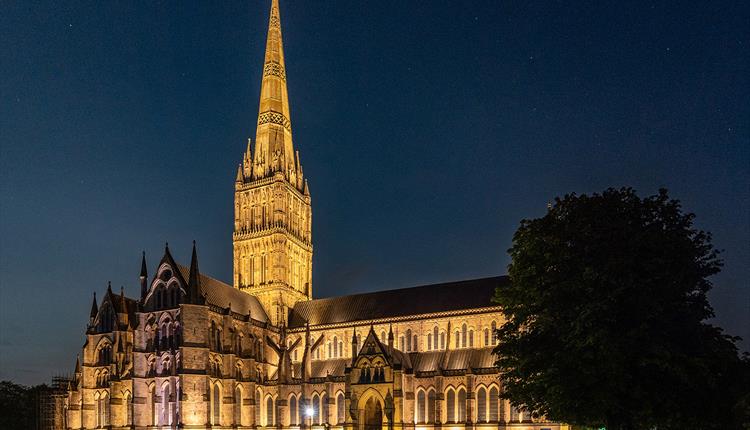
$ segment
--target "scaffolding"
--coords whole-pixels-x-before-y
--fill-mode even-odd
[[[67,428],[65,408],[65,402],[67,395],[68,384],[72,382],[72,378],[68,375],[53,376],[50,386],[45,385],[40,387],[36,393],[36,430],[59,430]]]

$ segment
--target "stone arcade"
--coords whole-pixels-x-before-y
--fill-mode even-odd
[[[150,279],[144,254],[140,276],[141,295],[135,300],[109,288],[98,303],[95,295],[84,344],[65,403],[66,426],[70,429],[151,429],[174,428],[197,429],[440,429],[565,429],[569,427],[533,418],[498,398],[502,388],[491,352],[496,343],[492,332],[503,320],[498,308],[490,302],[496,286],[508,279],[496,277],[313,300],[312,277],[311,195],[292,136],[278,0],[272,0],[255,143],[249,142],[236,176],[233,246],[233,286],[201,274],[195,244],[188,268],[175,262],[168,247]]]

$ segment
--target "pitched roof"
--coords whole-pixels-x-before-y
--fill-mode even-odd
[[[463,349],[423,352],[409,353],[414,372],[431,372],[439,370],[459,370],[478,369],[493,368],[495,360],[492,354],[493,347],[475,349]]]
[[[450,311],[464,310],[494,306],[491,300],[497,287],[509,281],[507,276],[493,277],[437,284],[336,297],[298,302],[290,312],[289,323],[290,328],[303,327],[308,321],[312,325],[320,325],[373,320]]]
[[[493,369],[495,358],[492,354],[493,347],[473,349],[466,349],[405,353],[395,349],[391,349],[384,345],[395,362],[400,365],[406,370],[417,374],[430,372],[445,371],[467,371],[471,369]],[[339,377],[344,375],[346,367],[350,365],[351,359],[338,359],[316,360],[311,361],[311,378]],[[295,375],[301,375],[302,369],[302,362],[292,363]],[[270,379],[277,379],[277,373],[273,373]]]
[[[223,308],[231,307],[233,312],[243,315],[250,314],[251,318],[261,322],[267,322],[268,318],[262,306],[257,298],[241,291],[225,283],[200,273],[200,288],[208,303]],[[190,268],[177,264],[180,273],[183,279],[189,279]]]
[[[350,359],[342,358],[344,359],[313,360],[311,363],[311,371],[310,378],[324,378],[328,376],[337,377],[345,375],[345,368],[351,363]],[[297,377],[302,374],[302,362],[292,363],[294,374]],[[277,375],[273,375],[270,379],[274,379]]]

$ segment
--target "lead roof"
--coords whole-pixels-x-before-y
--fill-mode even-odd
[[[290,329],[303,327],[309,322],[310,326],[369,321],[390,318],[483,308],[496,306],[491,300],[497,287],[509,281],[507,275],[421,286],[409,288],[397,289],[312,300],[297,303],[291,311],[288,319]]]

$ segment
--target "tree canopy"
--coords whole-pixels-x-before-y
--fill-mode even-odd
[[[537,416],[578,425],[611,429],[740,428],[740,416],[747,413],[747,402],[748,360],[739,358],[734,339],[706,321],[715,315],[706,296],[712,285],[710,279],[723,265],[708,233],[693,227],[694,214],[683,213],[680,202],[669,197],[666,190],[641,199],[632,188],[606,189],[602,194],[582,195],[570,194],[557,199],[542,218],[522,221],[513,238],[509,269],[510,283],[497,289],[495,300],[502,307],[506,321],[498,330],[499,346],[494,350],[504,383],[503,397]]]
[[[0,381],[0,429],[31,429],[36,427],[38,418],[36,415],[36,395],[39,390],[45,388],[45,386],[28,387],[16,384],[10,381]]]

